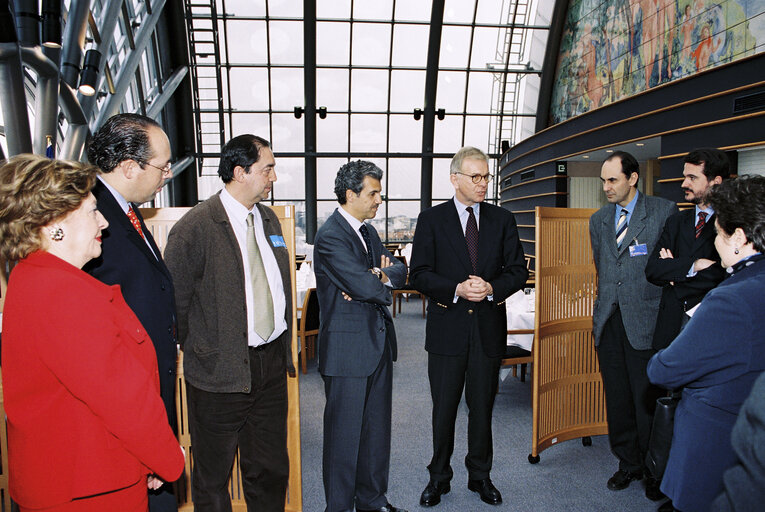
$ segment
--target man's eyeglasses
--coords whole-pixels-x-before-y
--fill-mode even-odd
[[[163,175],[167,174],[171,174],[171,169],[172,165],[170,161],[163,167],[159,167],[152,164],[148,162],[143,162],[142,165],[147,165],[156,169],[160,171]]]
[[[470,178],[474,184],[479,184],[483,179],[487,183],[491,182],[493,175],[491,174],[481,175],[483,174],[475,174],[473,175],[460,172],[454,173],[466,176]]]

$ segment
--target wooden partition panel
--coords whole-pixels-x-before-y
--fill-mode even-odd
[[[592,257],[588,225],[590,216],[597,210],[536,207],[536,306],[533,385],[533,429],[532,450],[529,460],[533,463],[539,460],[539,452],[559,442],[580,437],[589,442],[588,436],[607,433],[605,401],[592,333],[592,310],[596,292],[597,276]]]
[[[301,463],[298,371],[294,377],[288,377],[288,399],[289,403],[287,423],[288,433],[288,453],[290,461],[290,474],[285,507],[286,512],[302,512],[302,486]],[[193,449],[188,428],[188,417],[186,405],[186,391],[183,370],[182,353],[179,353],[176,403],[180,442],[187,452],[186,469],[183,476],[176,485],[176,493],[179,503],[179,511],[193,511],[194,507],[191,498],[190,476],[193,465]],[[295,272],[295,222],[293,205],[271,206],[280,221],[286,245],[289,251],[291,279],[293,284],[291,291],[293,308],[292,315],[293,335],[291,339],[293,364],[297,370],[297,340]],[[164,252],[167,236],[174,223],[182,217],[190,208],[144,208],[141,212],[161,251]],[[247,512],[241,478],[238,453],[234,462],[229,488],[232,498],[232,507],[234,512]]]

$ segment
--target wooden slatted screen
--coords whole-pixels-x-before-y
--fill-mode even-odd
[[[546,448],[562,441],[593,435],[607,434],[605,401],[592,333],[592,309],[596,291],[597,276],[593,262],[588,227],[589,217],[597,210],[536,207],[536,305],[533,386],[533,435],[530,461]]]

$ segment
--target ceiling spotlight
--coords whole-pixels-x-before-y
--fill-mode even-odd
[[[414,108],[413,115],[415,120],[418,121],[421,119],[422,115],[422,109],[418,108],[416,108],[415,110]]]
[[[440,120],[444,120],[445,116],[445,109],[441,108],[436,111],[437,118]]]
[[[327,116],[327,107],[323,106],[321,107],[319,107],[318,111],[320,120],[321,119],[325,119]]]
[[[61,0],[43,0],[42,7],[42,45],[49,48],[61,48],[61,43],[62,39],[61,32]]]
[[[587,159],[591,158],[588,156],[590,155],[583,155],[582,158]]]
[[[303,113],[304,113],[304,108],[296,106],[295,108],[294,106],[294,116],[296,119],[300,119],[301,118]]]
[[[612,149],[606,149],[605,152],[609,153],[613,153],[615,151]]]
[[[79,92],[86,96],[93,96],[97,85],[98,73],[98,67],[100,62],[101,54],[98,50],[91,49],[86,52],[83,67],[80,76]]]
[[[641,147],[645,146],[645,144],[643,143],[636,143],[636,146]]]

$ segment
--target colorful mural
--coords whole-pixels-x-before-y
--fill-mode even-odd
[[[666,82],[678,79],[711,67],[765,51],[765,0],[592,0],[571,0],[562,37],[550,112],[553,124]]]

